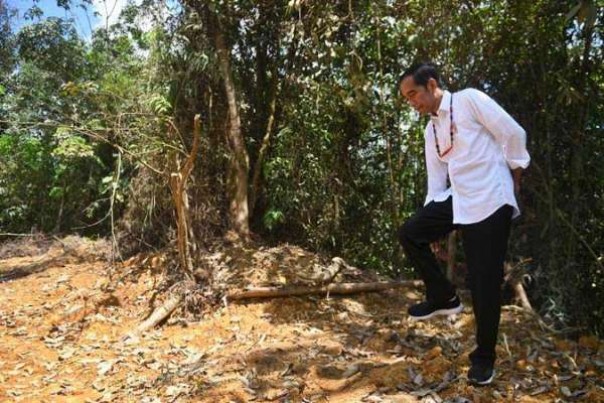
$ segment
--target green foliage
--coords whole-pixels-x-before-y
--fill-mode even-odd
[[[12,69],[14,61],[14,35],[11,26],[11,20],[14,16],[14,11],[8,8],[5,2],[1,2],[0,5],[0,85],[1,87],[5,80],[4,76],[9,74]],[[3,95],[1,92],[0,96]]]
[[[260,224],[275,237],[297,241],[331,253],[341,253],[361,265],[395,274],[405,272],[395,237],[396,227],[422,203],[425,183],[423,164],[423,122],[418,122],[399,101],[393,88],[402,69],[416,59],[430,59],[442,66],[445,85],[453,90],[471,86],[486,90],[520,121],[528,132],[533,164],[524,182],[524,217],[516,228],[511,247],[512,258],[533,257],[536,263],[529,269],[537,284],[532,294],[547,312],[547,301],[554,299],[556,308],[546,313],[565,319],[565,324],[595,324],[602,315],[601,252],[604,248],[597,223],[603,221],[601,201],[601,153],[590,153],[586,150],[602,150],[602,112],[598,102],[602,88],[601,26],[602,10],[594,8],[592,2],[583,2],[569,13],[575,4],[540,1],[445,2],[437,4],[421,1],[393,5],[383,2],[293,4],[282,13],[241,3],[237,10],[224,6],[221,12],[227,25],[232,14],[245,18],[245,29],[229,24],[232,42],[237,44],[234,73],[238,77],[251,156],[260,142],[267,119],[268,101],[272,75],[276,70],[279,83],[278,134],[273,138],[269,157],[264,167],[265,189]],[[570,289],[567,284],[582,284]]]
[[[37,22],[24,26],[15,37],[17,71],[6,80],[5,90],[0,98],[1,139],[0,160],[3,166],[0,175],[4,197],[0,203],[0,228],[4,231],[28,231],[33,228],[43,231],[77,231],[104,233],[109,227],[107,211],[111,204],[119,212],[128,182],[126,177],[117,184],[116,192],[108,193],[108,188],[101,178],[113,177],[115,151],[109,144],[115,142],[123,127],[133,120],[130,114],[120,115],[133,105],[139,103],[137,87],[142,79],[135,70],[137,61],[127,38],[117,35],[113,41],[94,41],[88,46],[77,36],[72,22],[56,18],[43,18]]]
[[[284,220],[284,213],[278,210],[269,210],[267,211],[266,211],[263,217],[263,224],[265,225],[267,229],[272,230],[278,225],[282,223]]]
[[[146,1],[141,7],[128,6],[118,26],[97,30],[89,44],[79,39],[68,21],[44,18],[14,35],[7,26],[8,14],[0,8],[0,36],[8,46],[0,47],[0,72],[16,72],[0,79],[0,227],[13,230],[69,228],[95,223],[105,216],[114,192],[120,209],[128,205],[122,222],[143,244],[158,245],[171,241],[173,213],[165,178],[175,162],[191,148],[192,116],[202,113],[202,144],[189,191],[194,231],[200,240],[226,230],[229,145],[224,134],[229,121],[223,76],[214,46],[217,31],[224,35],[251,168],[262,156],[258,199],[251,218],[254,231],[270,238],[301,243],[316,250],[342,255],[356,265],[395,275],[410,274],[396,241],[396,230],[424,201],[423,129],[426,121],[416,117],[397,95],[396,82],[403,69],[415,60],[432,60],[441,66],[445,86],[452,90],[475,86],[491,94],[526,128],[533,162],[525,178],[522,201],[524,216],[515,226],[510,249],[510,258],[533,257],[529,272],[536,282],[530,293],[544,313],[566,325],[573,324],[604,332],[603,258],[604,242],[604,162],[602,89],[604,85],[602,40],[603,10],[592,1],[575,2],[479,0],[434,2],[418,0],[403,2],[377,1],[279,1],[271,3],[244,1],[181,2],[171,6],[159,1]],[[122,153],[127,161],[117,173],[116,154]],[[108,229],[106,223],[93,228],[100,233]]]
[[[81,70],[83,66],[83,45],[72,24],[59,18],[50,17],[40,22],[24,26],[17,35],[18,51],[20,62],[30,62],[42,70],[50,72],[65,81],[72,79],[81,75]]]

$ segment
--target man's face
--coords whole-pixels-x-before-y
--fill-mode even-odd
[[[400,89],[401,94],[413,108],[421,114],[427,114],[431,113],[435,100],[434,90],[438,87],[434,79],[430,79],[425,87],[417,84],[412,76],[408,76],[401,82]]]

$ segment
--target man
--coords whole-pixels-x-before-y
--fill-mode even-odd
[[[529,164],[530,158],[526,148],[526,133],[491,97],[475,89],[467,89],[454,93],[441,89],[437,70],[433,64],[421,63],[410,67],[401,77],[398,85],[401,94],[419,113],[431,116],[425,130],[425,153],[428,177],[428,189],[425,204],[399,229],[399,239],[408,258],[420,275],[426,287],[426,301],[410,307],[408,311],[411,318],[422,320],[438,315],[449,315],[461,312],[463,307],[454,287],[440,269],[430,245],[456,228],[461,231],[467,264],[474,313],[476,321],[476,348],[470,355],[471,365],[468,375],[469,382],[479,385],[489,384],[494,376],[495,351],[501,311],[501,287],[503,280],[503,268],[511,222],[520,213],[514,192],[519,191],[521,173]]]

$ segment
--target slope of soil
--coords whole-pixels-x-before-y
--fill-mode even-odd
[[[519,401],[523,402],[572,401],[604,402],[604,343],[591,335],[572,341],[544,331],[533,316],[515,307],[504,307],[496,382],[489,387],[475,388],[466,383],[467,355],[472,350],[474,326],[469,301],[464,297],[465,311],[456,317],[417,323],[406,319],[406,306],[421,298],[421,289],[411,286],[405,289],[348,296],[318,296],[257,300],[200,307],[200,314],[192,319],[178,310],[163,326],[137,337],[125,337],[163,298],[157,290],[164,277],[168,259],[162,255],[138,257],[112,268],[103,258],[104,244],[70,239],[45,245],[41,248],[1,249],[0,258],[0,401],[105,402],[126,401],[149,402],[265,402],[393,402],[430,401],[466,402]],[[290,245],[248,248],[222,245],[204,256],[200,265],[224,286],[224,291],[262,285],[307,284],[309,278],[330,264],[322,258]],[[338,275],[337,281],[377,281],[377,277],[350,268]]]

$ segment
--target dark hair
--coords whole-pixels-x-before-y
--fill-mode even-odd
[[[408,77],[412,76],[416,84],[426,87],[429,80],[431,78],[435,79],[438,87],[440,87],[440,82],[439,75],[436,68],[435,64],[428,62],[422,62],[420,63],[415,63],[404,72],[399,79],[397,88],[400,88],[403,80]]]

